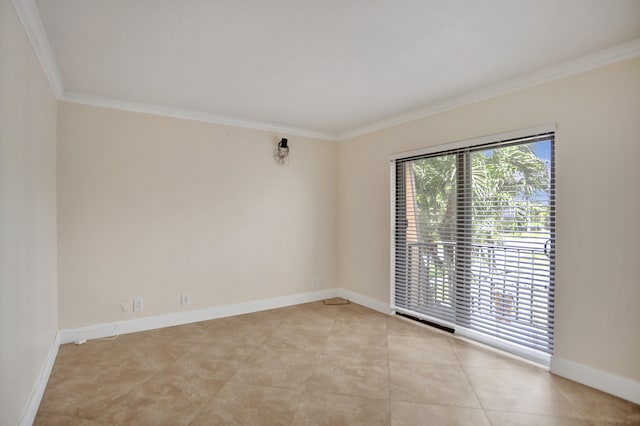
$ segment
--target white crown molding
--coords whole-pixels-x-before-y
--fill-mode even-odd
[[[255,121],[234,117],[213,114],[191,110],[175,108],[161,105],[133,101],[125,99],[118,99],[87,94],[76,92],[64,91],[58,99],[61,101],[121,110],[158,115],[210,123],[272,132],[333,141],[337,140],[335,134],[314,131],[300,128],[283,126],[276,124]]]
[[[379,121],[357,129],[341,133],[320,132],[301,128],[282,126],[277,124],[253,121],[239,118],[181,109],[165,106],[97,96],[74,92],[64,91],[59,99],[63,101],[152,114],[253,129],[333,141],[343,141],[398,125],[424,118],[442,112],[478,102],[591,70],[640,55],[640,38],[635,40],[539,71],[494,85],[473,91],[403,114]],[[30,2],[33,0],[13,0]]]
[[[23,411],[19,425],[22,426],[29,426],[33,424],[51,373],[58,351],[60,343],[60,333],[56,332],[55,336],[51,344],[47,355],[43,363],[39,374],[35,383],[28,401]]]
[[[65,91],[63,81],[36,5],[33,0],[11,0],[17,14],[28,37],[56,98],[62,101],[158,115],[211,123],[252,129],[333,141],[337,140],[336,134],[316,131],[306,129],[256,121],[164,106],[105,97],[95,96],[88,94]]]
[[[338,134],[336,139],[343,141],[374,132],[430,116],[435,114],[492,98],[570,76],[635,57],[640,55],[640,38],[635,40],[548,68],[520,77],[487,87],[469,92],[462,95],[432,104],[426,107],[370,124],[353,130]]]
[[[433,115],[442,112],[573,75],[640,55],[640,39],[638,39],[533,73],[438,102],[419,109],[395,116],[355,129],[341,133],[324,132],[257,121],[165,106],[66,91],[54,56],[37,8],[33,0],[12,0],[13,5],[57,99],[62,101],[158,115],[273,132],[334,141],[343,141]]]
[[[48,80],[55,97],[59,99],[64,90],[63,81],[47,36],[37,8],[33,0],[11,0],[16,12],[31,43],[35,53],[39,61]]]

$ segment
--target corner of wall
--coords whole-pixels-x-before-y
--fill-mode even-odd
[[[38,375],[37,379],[27,403],[24,409],[19,425],[22,426],[29,426],[33,424],[37,413],[45,390],[54,365],[60,344],[60,333],[57,332],[50,346],[49,350]]]

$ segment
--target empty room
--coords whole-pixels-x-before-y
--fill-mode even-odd
[[[0,425],[595,425],[640,425],[640,235],[640,0],[337,1],[123,0],[0,0]]]

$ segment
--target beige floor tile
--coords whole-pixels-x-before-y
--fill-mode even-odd
[[[376,334],[364,333],[359,333],[352,330],[341,330],[339,331],[332,331],[329,335],[324,347],[323,353],[328,356],[332,356],[363,359],[368,360],[387,360],[388,355],[387,346],[387,337],[385,333]]]
[[[575,406],[584,418],[592,420],[628,424],[633,424],[640,425],[640,405],[636,404],[579,384],[575,382],[550,374],[547,377],[560,392],[563,395]]]
[[[87,343],[82,345],[76,345],[72,343],[64,344],[59,347],[58,354],[56,360],[56,365],[77,365],[81,363],[94,364],[103,364],[110,365],[111,361],[110,358],[119,353],[131,347],[150,349],[158,345],[158,336],[154,336],[151,331],[142,333],[133,333],[110,337],[108,338],[91,340]]]
[[[417,336],[397,335],[388,335],[389,360],[395,361],[416,362],[458,365],[458,360],[450,345],[449,340],[446,336],[440,335]]]
[[[100,364],[106,361],[110,354],[109,348],[111,344],[103,341],[96,341],[81,345],[76,345],[72,343],[60,345],[55,362],[55,366],[73,366],[87,363],[93,365]]]
[[[81,418],[55,414],[47,414],[39,413],[35,420],[33,424],[35,426],[109,426],[109,424]]]
[[[381,336],[386,336],[387,334],[385,322],[382,326],[373,324],[368,324],[360,318],[358,322],[352,322],[344,318],[336,319],[331,329],[331,333],[343,335],[352,334],[364,335]]]
[[[420,323],[396,316],[388,316],[387,321],[388,334],[393,335],[406,335],[420,337],[435,335],[444,336],[450,336],[450,334],[440,330],[420,324]]]
[[[212,399],[205,403],[190,424],[191,426],[230,425],[249,425],[253,426],[270,425],[290,425],[301,398],[301,392],[288,389],[232,383],[228,383]]]
[[[207,351],[203,351],[199,348],[195,348],[184,356],[160,372],[163,374],[169,374],[177,376],[190,377],[196,377],[213,380],[227,381],[233,376],[242,364],[242,359],[232,359],[223,361],[212,359]]]
[[[161,336],[153,332],[135,333],[122,335],[113,340],[92,340],[82,345],[69,344],[61,345],[56,360],[56,365],[74,365],[85,364],[100,365],[106,367],[111,367],[157,371],[161,370],[188,352],[192,343],[178,340],[168,336]]]
[[[307,391],[315,393],[324,393],[343,394],[352,396],[384,399],[389,397],[388,372],[387,362],[383,361],[363,360],[359,359],[321,356],[307,386]]]
[[[306,392],[303,396],[294,417],[292,426],[301,426],[313,425],[322,426],[335,426],[339,425],[350,426],[389,426],[389,409],[388,402],[376,399],[362,398],[343,395],[321,394],[315,394]]]
[[[112,367],[104,367],[98,364],[86,361],[84,362],[79,362],[74,365],[60,364],[56,362],[53,367],[52,371],[47,384],[47,389],[52,389],[60,385],[64,385],[68,386],[78,377],[90,377],[102,375],[106,371],[112,371]],[[150,377],[151,373],[147,376]]]
[[[285,309],[275,309],[222,318],[203,322],[202,325],[206,327],[238,327],[249,328],[254,327],[258,328],[275,329],[281,324],[283,319],[289,314]]]
[[[179,376],[159,373],[154,376],[130,393],[121,397],[99,415],[98,420],[109,423],[124,425],[139,425],[170,426],[187,425],[204,402],[210,399],[224,386],[225,382],[191,376]]]
[[[371,324],[378,328],[382,328],[386,333],[387,327],[387,319],[389,315],[378,312],[354,303],[342,306],[336,319],[343,320],[347,319],[362,320],[364,321],[369,320]]]
[[[381,314],[358,305],[325,306],[321,301],[285,308],[120,336],[115,340],[96,340],[80,346],[61,345],[36,420],[35,425],[106,426],[110,424],[251,424],[309,424],[346,425],[461,424],[486,425],[489,419],[494,425],[587,425],[640,424],[640,407],[636,405],[551,375],[537,367],[453,338],[449,334],[406,320]]]
[[[100,362],[100,365],[117,368],[125,368],[138,370],[159,371],[170,365],[189,351],[193,343],[187,344],[175,340],[170,337],[162,337],[154,338],[146,336],[145,338],[125,344],[124,341],[114,341],[113,348],[107,350],[110,354],[105,360]],[[87,347],[94,343],[90,342]]]
[[[280,327],[271,334],[264,344],[264,348],[274,351],[307,351],[317,353],[321,352],[327,340],[329,332],[309,329],[300,329],[292,327]]]
[[[582,417],[567,399],[555,389],[550,380],[535,372],[507,369],[463,367],[482,405],[485,409],[565,417]]]
[[[161,328],[144,333],[150,336],[168,337],[175,341],[180,341],[186,343],[192,342],[197,343],[207,336],[208,332],[202,323],[193,323],[195,324],[190,324]]]
[[[442,426],[491,426],[483,410],[478,408],[468,408],[438,405],[406,402],[398,401],[391,401],[391,426],[411,426],[427,424]]]
[[[329,316],[335,317],[340,311],[341,306],[335,305],[329,305],[325,304],[321,301],[316,301],[318,302],[314,302],[290,306],[286,308],[284,308],[289,314],[294,313],[301,314],[308,312],[314,312],[318,314],[323,314]]]
[[[490,350],[474,344],[463,341],[459,339],[454,338],[450,340],[451,346],[459,361],[460,365],[471,367],[493,368],[508,369],[522,369],[530,371],[544,371],[529,363],[505,356],[495,351]]]
[[[201,327],[205,330],[205,333],[199,341],[199,343],[206,343],[215,344],[226,343],[238,345],[258,345],[263,343],[273,332],[278,327],[266,327],[256,323],[251,323],[246,321],[242,322],[235,322],[231,320],[223,319],[210,322]]]
[[[202,359],[216,361],[239,362],[244,360],[253,354],[260,345],[259,342],[244,341],[241,337],[238,338],[243,342],[236,342],[232,340],[225,340],[214,342],[192,344],[190,350],[187,356],[192,357],[201,357]]]
[[[479,402],[461,367],[452,365],[416,363],[389,361],[391,399],[396,401],[419,402],[473,408],[480,408]]]
[[[306,329],[316,331],[328,332],[331,328],[338,313],[338,309],[334,307],[327,307],[327,310],[313,309],[300,310],[292,312],[285,318],[281,324],[281,327],[291,327],[297,329]]]
[[[350,302],[345,305],[340,305],[340,313],[350,313],[366,315],[371,316],[382,316],[386,317],[387,315],[381,313],[370,309],[347,299],[344,299]]]
[[[259,349],[256,353],[249,358],[235,374],[231,380],[233,382],[304,390],[311,375],[316,367],[318,359],[318,355],[310,352],[298,351],[271,351],[264,349]]]
[[[519,413],[500,411],[495,411],[487,410],[486,413],[490,421],[493,426],[591,426],[590,422],[586,420],[574,418],[560,417],[555,417],[542,415]]]
[[[40,412],[44,414],[58,414],[95,420],[108,408],[113,406],[121,397],[130,393],[143,383],[150,379],[155,374],[149,371],[101,367],[97,366],[77,365],[79,366],[54,366],[55,376],[46,389],[40,407]]]
[[[348,309],[341,309],[335,319],[336,323],[335,325],[346,326],[351,328],[360,329],[365,332],[370,331],[374,333],[387,332],[387,316],[374,312],[370,311],[366,313],[358,309]]]
[[[387,334],[387,323],[386,318],[381,315],[375,314],[366,314],[358,310],[351,310],[343,309],[338,315],[335,320],[332,330],[332,332],[354,332],[360,334],[372,334],[376,335]]]

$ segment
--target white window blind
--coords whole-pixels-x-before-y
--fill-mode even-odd
[[[501,347],[540,361],[536,354],[551,354],[553,350],[554,322],[555,216],[554,131],[489,141],[484,137],[480,144],[458,144],[443,151],[395,156],[391,163],[392,181],[392,302],[396,311],[453,327],[456,333],[472,336]]]

